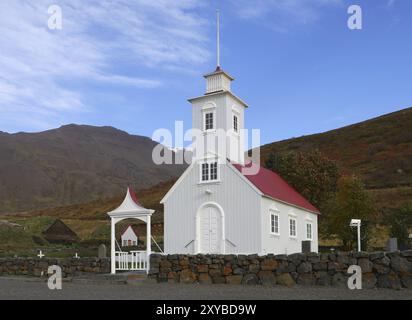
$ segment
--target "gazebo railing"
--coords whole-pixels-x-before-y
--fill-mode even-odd
[[[147,252],[145,251],[131,251],[130,253],[131,263],[130,270],[147,270]]]
[[[124,271],[129,270],[128,255],[130,254],[127,252],[121,252],[117,251],[115,252],[116,262],[116,270]]]
[[[115,258],[116,262],[115,266],[117,271],[145,271],[148,269],[148,265],[147,252],[145,251],[135,251],[127,252],[115,251]]]

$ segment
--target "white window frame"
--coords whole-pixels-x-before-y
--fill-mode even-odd
[[[292,238],[297,238],[297,221],[296,217],[289,217],[288,225],[289,233],[289,237]],[[294,221],[294,234],[292,234],[292,221]]]
[[[199,163],[199,171],[200,179],[199,179],[201,184],[211,183],[215,183],[220,181],[220,173],[218,160],[210,160],[206,161],[203,161]],[[212,168],[211,166],[213,165],[216,164],[216,179],[212,179]],[[207,180],[204,180],[203,170],[203,166],[206,165],[207,165]]]
[[[215,130],[215,112],[213,111],[209,111],[204,113],[204,131],[211,131]],[[211,123],[209,123],[210,126],[211,124],[211,128],[208,128],[208,120],[208,116],[211,116]]]
[[[306,222],[306,227],[305,231],[306,235],[306,240],[313,240],[313,223],[309,221]],[[308,237],[308,228],[310,225],[310,237]]]
[[[232,124],[233,128],[233,132],[237,134],[239,133],[239,118],[238,114],[233,114],[233,118],[232,116],[233,121]]]
[[[200,181],[203,183],[205,183],[209,182],[210,172],[209,163],[207,162],[203,162],[201,163],[200,164]]]
[[[209,181],[214,182],[218,180],[218,162],[216,161],[214,161],[209,163]]]
[[[278,236],[280,235],[280,216],[279,211],[274,209],[270,209],[270,216],[269,214],[270,220],[270,224],[269,222],[270,230],[270,234]],[[272,227],[272,218],[274,218],[274,224]],[[276,217],[277,219],[277,232],[276,229]]]
[[[202,116],[203,120],[203,124],[202,126],[205,133],[211,132],[215,132],[216,130],[216,123],[217,125],[216,116],[216,108],[214,107],[209,107],[202,110],[203,115]],[[206,115],[208,114],[212,114],[213,119],[212,124],[213,128],[211,129],[206,129]]]

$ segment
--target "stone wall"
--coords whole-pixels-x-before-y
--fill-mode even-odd
[[[54,259],[44,258],[40,259],[22,258],[0,258],[0,275],[14,275],[43,276],[47,276],[48,267],[52,265],[58,265],[62,267],[63,277],[69,277],[83,273],[110,273],[110,259],[87,258],[73,259]]]
[[[362,269],[363,288],[390,288],[395,289],[412,288],[412,250],[402,252],[386,253],[382,252],[368,253],[363,252],[357,253],[346,253],[340,252],[328,254],[320,254],[312,253],[308,254],[278,255],[259,256],[255,255],[198,255],[194,256],[184,255],[152,255],[149,277],[160,282],[173,282],[188,283],[213,284],[282,285],[291,287],[295,285],[310,286],[310,285],[347,287],[347,270],[350,265],[359,265]]]

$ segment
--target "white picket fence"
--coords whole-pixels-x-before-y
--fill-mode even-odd
[[[116,271],[147,271],[148,267],[147,251],[136,251],[124,252],[116,251],[115,254],[116,260],[115,258],[116,264]]]

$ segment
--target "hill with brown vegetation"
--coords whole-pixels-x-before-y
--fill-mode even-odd
[[[300,137],[264,145],[261,149],[262,163],[271,152],[283,153],[297,151],[303,152],[318,149],[329,158],[336,160],[342,173],[359,175],[364,181],[369,191],[375,196],[377,203],[385,207],[395,207],[402,203],[412,201],[412,108],[402,110],[363,122],[323,133]],[[102,198],[92,201],[41,210],[32,211],[29,216],[50,216],[67,219],[102,220],[107,218],[106,213],[120,204],[123,198],[126,188],[122,188],[116,193],[120,196]],[[174,178],[138,192],[139,199],[146,207],[154,209],[158,212],[157,221],[162,221],[163,206],[159,203],[161,199],[171,187],[176,179]]]
[[[161,182],[169,180],[179,176],[185,170],[185,165],[155,165],[152,160],[152,150],[158,144],[146,137],[132,135],[111,127],[98,127],[79,125],[68,125],[57,129],[36,133],[25,133],[7,134],[0,131],[0,214],[37,210],[45,208],[68,206],[93,201],[97,204],[103,199],[123,194],[127,186],[131,186],[137,190],[150,187]]]
[[[265,145],[261,147],[262,164],[271,152],[280,154],[290,152],[303,152],[318,149],[326,156],[337,161],[338,167],[343,174],[356,174],[362,178],[368,190],[374,195],[379,206],[391,208],[412,200],[412,107],[403,110],[385,115],[366,121],[331,131],[286,140]]]
[[[123,200],[125,194],[111,198],[98,200],[89,202],[39,210],[28,213],[20,213],[2,216],[0,222],[0,256],[13,254],[28,255],[32,256],[44,237],[43,232],[53,224],[56,219],[60,219],[72,230],[79,236],[82,249],[71,248],[68,252],[64,253],[66,249],[62,248],[54,248],[55,253],[53,255],[73,256],[75,251],[84,255],[96,253],[85,248],[93,247],[101,243],[110,244],[110,220],[107,213],[120,205]],[[138,191],[139,202],[144,206],[156,210],[152,218],[152,235],[156,238],[157,242],[161,243],[163,238],[163,209],[159,202],[160,200],[172,186],[176,180],[170,180],[147,189]],[[136,224],[139,231],[139,236],[144,236],[146,233],[146,225],[138,220],[132,220],[128,219],[117,224],[116,233],[119,237],[121,232],[128,224]],[[50,255],[53,246],[47,244],[47,251]],[[123,194],[127,191],[123,189]]]
[[[126,190],[124,190],[123,195],[110,198],[66,206],[38,210],[27,213],[12,214],[3,216],[2,219],[18,218],[51,217],[61,219],[71,220],[96,221],[108,221],[109,219],[107,213],[118,207],[124,199]],[[166,182],[160,183],[150,188],[141,190],[137,192],[139,201],[144,207],[152,209],[156,211],[152,220],[154,223],[159,222],[163,222],[163,207],[160,203],[160,201],[167,192],[173,185],[177,179],[173,179]]]

